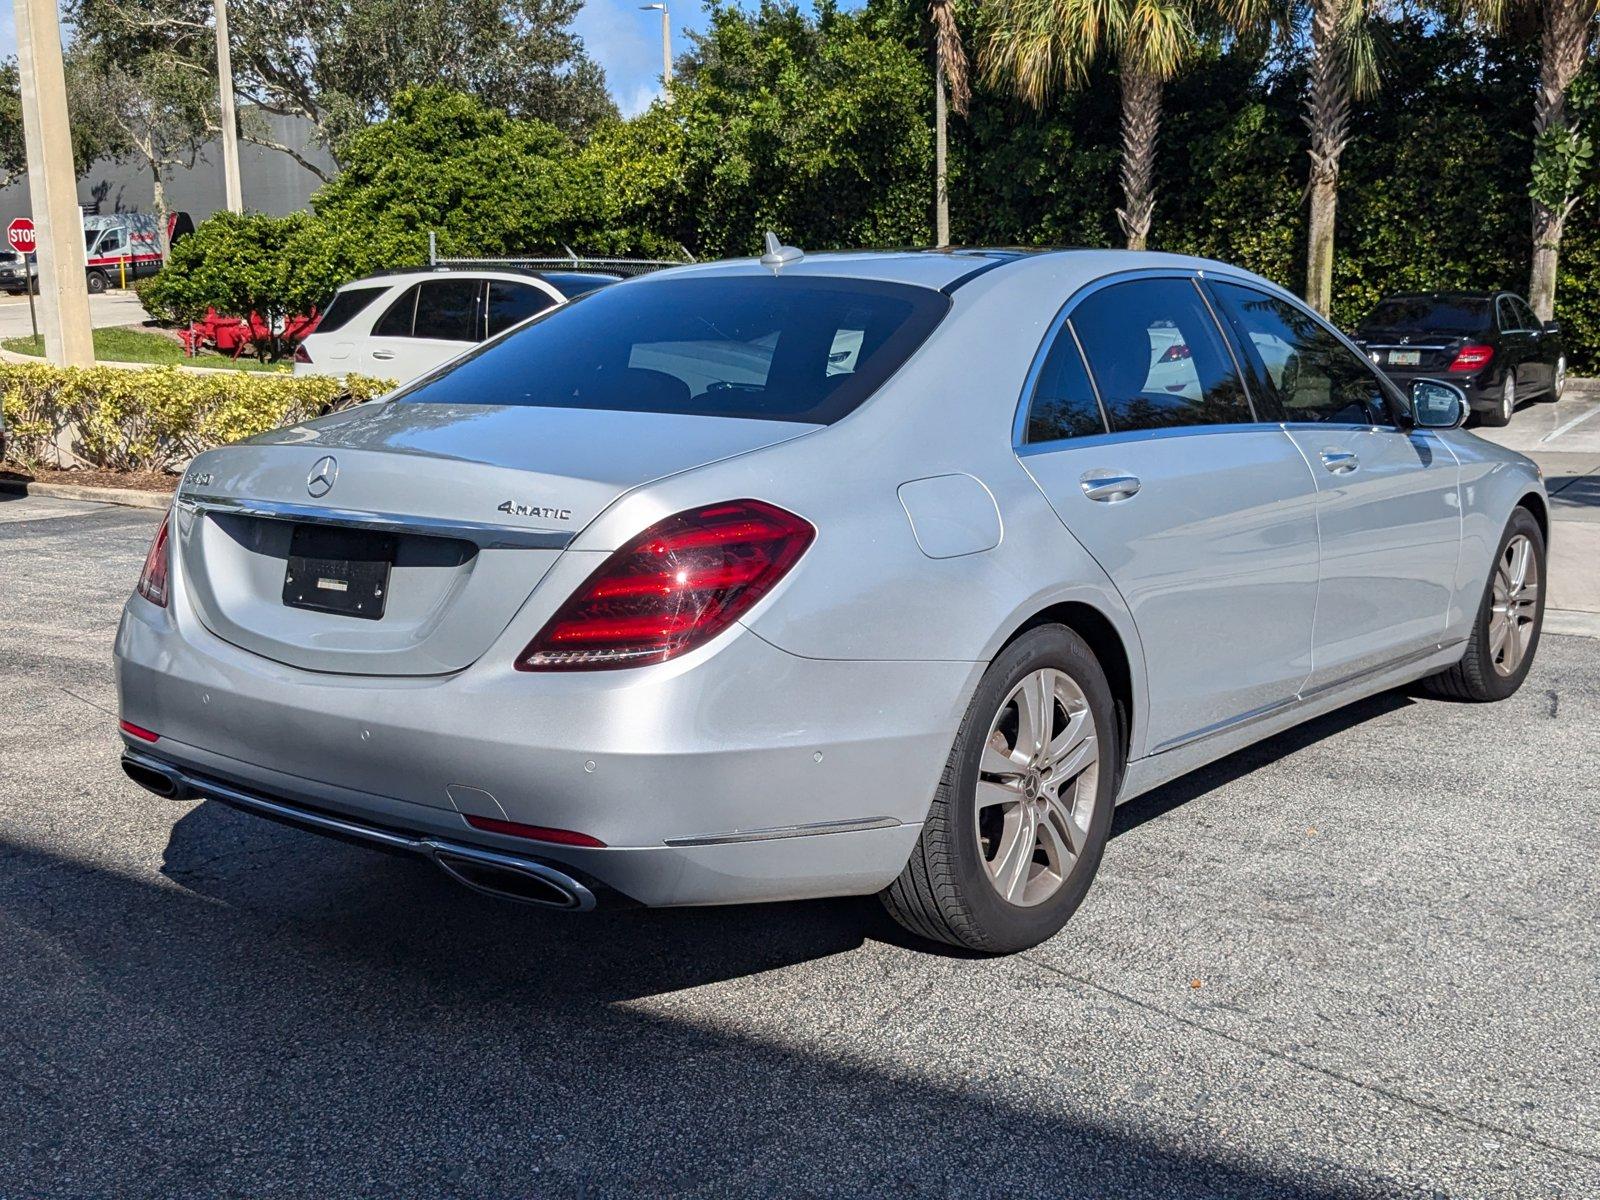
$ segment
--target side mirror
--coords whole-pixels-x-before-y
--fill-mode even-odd
[[[1423,378],[1412,382],[1410,393],[1412,412],[1416,427],[1426,429],[1452,429],[1460,427],[1465,421],[1468,414],[1468,405],[1465,393],[1456,385],[1438,380]]]
[[[1562,326],[1558,321],[1551,320],[1545,322],[1542,327],[1542,332],[1548,335],[1560,335]]]

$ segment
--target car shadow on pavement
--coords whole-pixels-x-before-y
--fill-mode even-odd
[[[692,991],[646,1007],[626,1000],[848,951],[860,938],[850,902],[573,919],[501,906],[449,886],[429,868],[319,841],[203,803],[181,818],[168,853],[168,881],[148,881],[0,840],[0,1002],[11,1015],[0,1042],[0,1195],[321,1196],[927,1195],[1264,1197],[1323,1200],[1376,1193],[1376,1181],[1346,1174],[1336,1183],[1259,1167],[1195,1129],[1181,1136],[1093,1095],[1033,1106],[1004,1081],[941,1075],[936,1044],[972,1019],[934,1005],[907,1022],[905,986],[867,987],[855,971],[915,973],[904,959],[842,966],[829,1013],[796,1013],[808,1036],[752,1035],[740,1013],[783,1003],[781,980],[750,980],[711,1003]],[[933,1035],[914,1072],[892,1063],[887,1025]]]

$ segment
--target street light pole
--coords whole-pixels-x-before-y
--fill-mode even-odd
[[[648,3],[640,5],[641,11],[659,11],[661,15],[662,49],[663,71],[662,70],[663,88],[668,87],[672,80],[672,61],[670,39],[670,19],[668,6],[664,3]],[[670,91],[665,98],[670,102]]]
[[[237,126],[229,34],[227,20],[227,0],[214,0],[215,14],[216,51],[220,96],[220,117],[226,208],[234,214],[243,213],[242,187],[240,173]]]
[[[56,365],[85,366],[95,362],[87,293],[85,246],[70,133],[57,0],[13,0],[31,210],[36,229],[37,281],[42,331],[47,359]]]

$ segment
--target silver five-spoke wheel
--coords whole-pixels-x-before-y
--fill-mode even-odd
[[[1095,721],[1084,692],[1066,672],[1048,668],[1033,671],[1017,683],[995,714],[982,750],[975,800],[979,853],[991,884],[1004,901],[1024,907],[1040,904],[1058,892],[1086,843],[1098,781],[1098,739]]]
[[[1532,638],[1538,614],[1538,601],[1540,585],[1538,559],[1531,541],[1526,535],[1518,534],[1509,540],[1497,564],[1492,584],[1492,607],[1489,625],[1489,654],[1495,671],[1502,676],[1512,675],[1521,664]]]

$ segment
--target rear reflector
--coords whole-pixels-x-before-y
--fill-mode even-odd
[[[138,739],[148,742],[155,742],[160,738],[157,733],[143,728],[125,720],[120,720],[119,725],[121,732]]]
[[[706,642],[740,618],[792,568],[815,538],[815,527],[798,516],[759,500],[743,499],[682,512],[657,523],[611,555],[562,606],[524,650],[515,665],[525,671],[606,669],[664,662]]]
[[[594,848],[605,848],[605,843],[588,835],[573,831],[537,826],[467,814],[465,820],[473,827],[488,832],[557,844]]]
[[[170,565],[169,528],[170,513],[164,517],[147,554],[136,590],[139,595],[154,604],[165,607],[168,601],[168,585]]]
[[[1452,372],[1469,372],[1476,371],[1489,364],[1494,355],[1494,347],[1487,345],[1470,343],[1462,346],[1447,369]]]

